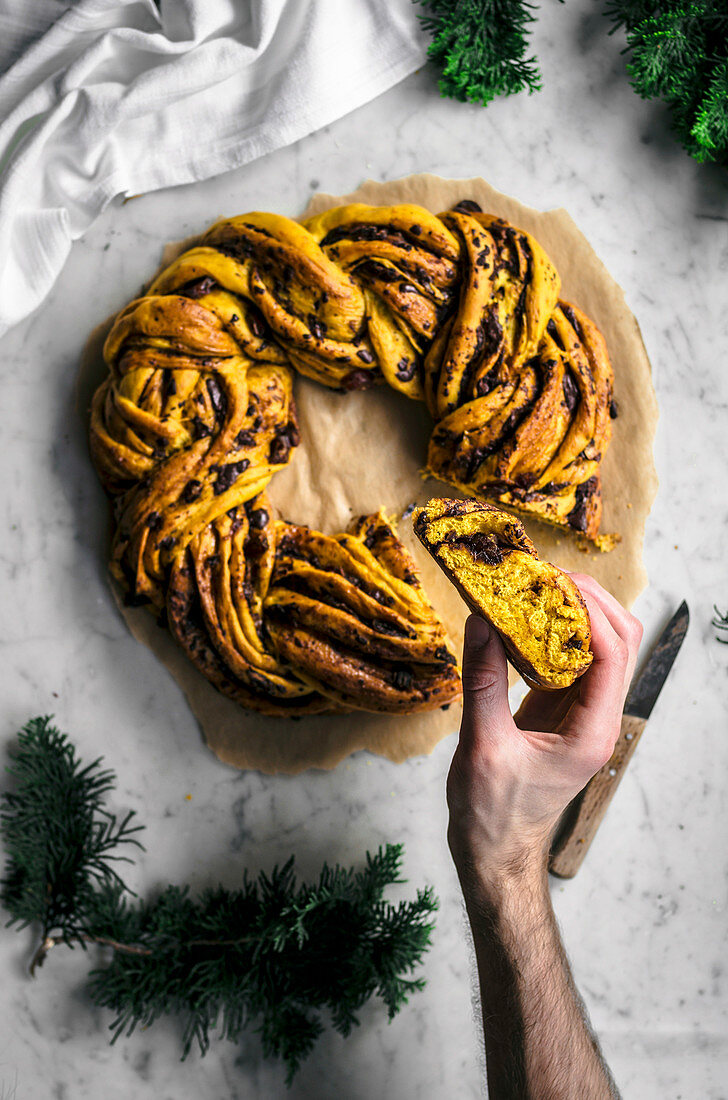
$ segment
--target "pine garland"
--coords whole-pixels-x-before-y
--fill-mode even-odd
[[[613,24],[610,34],[622,26],[626,30],[628,61],[627,69],[633,89],[642,97],[662,99],[670,109],[674,130],[687,151],[698,161],[728,164],[728,11],[725,0],[696,0],[692,4],[673,0],[609,0],[604,11]],[[542,88],[537,58],[526,55],[535,6],[523,0],[412,0],[427,9],[419,20],[433,38],[427,55],[443,67],[439,85],[442,96],[488,105],[494,98],[527,90],[529,94]]]
[[[19,735],[10,770],[16,786],[0,798],[0,829],[8,859],[0,887],[0,900],[10,914],[9,925],[40,924],[40,942],[30,967],[33,973],[54,946],[99,944],[112,948],[111,962],[90,972],[89,989],[94,1002],[114,1013],[112,1041],[171,1012],[183,1021],[182,1058],[196,1042],[203,1055],[209,1049],[212,1032],[235,1042],[246,1027],[257,1027],[265,1056],[283,1059],[289,1082],[323,1030],[322,1012],[343,1036],[358,1024],[357,1012],[374,995],[381,997],[391,1020],[425,980],[410,977],[430,945],[437,900],[430,887],[417,892],[416,900],[393,905],[382,899],[386,886],[401,882],[402,845],[388,845],[367,857],[363,870],[324,866],[316,884],[297,884],[293,859],[252,881],[245,872],[239,890],[209,889],[194,898],[187,887],[167,886],[155,900],[139,901],[125,886],[114,866],[131,844],[140,847],[133,812],[118,821],[102,804],[116,782],[112,772],[101,770],[99,759],[83,768],[70,741],[44,718],[32,719]]]

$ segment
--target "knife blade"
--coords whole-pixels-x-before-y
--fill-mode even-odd
[[[689,623],[689,610],[684,600],[663,631],[638,675],[633,679],[624,708],[619,735],[611,758],[592,778],[586,786],[567,808],[557,829],[551,848],[549,867],[550,873],[563,878],[571,878],[577,873],[631,758],[684,639]]]

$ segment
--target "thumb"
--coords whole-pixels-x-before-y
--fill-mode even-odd
[[[499,732],[512,726],[513,722],[508,701],[508,680],[506,655],[501,641],[496,631],[483,619],[476,615],[470,615],[466,623],[462,673],[463,687],[463,713],[461,740],[468,740]]]

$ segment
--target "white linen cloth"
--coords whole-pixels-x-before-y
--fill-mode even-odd
[[[378,95],[423,64],[427,45],[411,0],[159,0],[78,0],[70,5],[54,0],[0,0],[0,219],[0,335],[40,304],[60,272],[74,239],[78,239],[113,198],[203,179],[227,171],[312,132]]]

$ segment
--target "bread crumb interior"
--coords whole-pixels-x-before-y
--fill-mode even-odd
[[[562,673],[565,682],[571,683],[574,670],[582,668],[589,643],[581,624],[582,613],[567,603],[563,592],[554,582],[554,568],[519,550],[508,552],[500,564],[492,565],[475,563],[466,547],[444,543],[437,550],[437,556],[457,577],[460,584],[474,602],[482,605],[496,630],[511,638],[538,674],[556,682]]]

